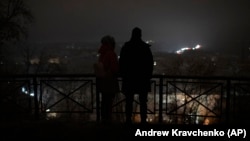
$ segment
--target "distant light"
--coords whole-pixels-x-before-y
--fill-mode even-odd
[[[190,48],[186,47],[181,49],[183,51],[187,50],[190,50]]]
[[[22,92],[25,92],[26,91],[24,87],[22,87]]]
[[[60,60],[57,56],[56,58],[49,58],[48,62],[52,64],[60,64]]]
[[[154,41],[152,40],[147,40],[146,42],[147,44],[152,43],[154,43]]]
[[[30,93],[30,96],[34,96],[34,93]]]
[[[154,120],[151,118],[147,118],[146,121],[148,122],[152,122]]]
[[[200,44],[196,45],[193,49],[193,50],[198,49],[202,46],[198,45]]]
[[[154,66],[158,65],[157,64],[156,60],[155,62],[154,60]]]
[[[50,109],[46,109],[46,112],[50,112]]]
[[[26,87],[22,87],[22,90],[21,90],[23,93],[28,94],[28,91],[24,88]]]
[[[164,104],[167,102],[165,98],[163,101]]]
[[[209,125],[210,122],[209,119],[206,118],[204,121],[203,125]]]
[[[201,48],[201,45],[197,44],[196,46],[192,48],[186,47],[180,49],[176,51],[177,54],[181,54],[185,51],[188,50],[192,50],[190,49],[195,50]]]
[[[192,48],[184,47],[184,48],[180,48],[182,49],[176,51],[177,54],[182,54],[184,51],[189,50]]]

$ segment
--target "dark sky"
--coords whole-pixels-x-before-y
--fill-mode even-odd
[[[28,4],[29,4],[33,13],[35,20],[30,30],[30,40],[35,41],[47,42],[64,41],[99,41],[102,36],[108,34],[113,35],[117,41],[122,42],[128,40],[130,37],[131,29],[136,26],[141,27],[143,34],[142,38],[145,40],[151,39],[157,42],[163,42],[177,46],[191,46],[194,44],[212,44],[236,41],[245,41],[249,40],[250,30],[250,0],[162,0],[30,0]]]

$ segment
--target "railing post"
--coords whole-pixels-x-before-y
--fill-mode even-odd
[[[34,94],[34,98],[35,112],[34,110],[35,114],[34,112],[35,116],[35,119],[39,119],[39,107],[38,98],[37,85],[38,85],[37,82],[35,75],[33,78],[33,86]]]
[[[96,82],[96,119],[99,123],[100,119],[100,93],[97,87],[98,83],[97,85],[97,79]]]
[[[226,92],[227,96],[226,97],[226,110],[227,108],[226,113],[226,123],[229,123],[230,113],[230,109],[231,111],[230,106],[231,106],[230,102],[231,88],[230,90],[231,86],[231,82],[230,79],[227,79]]]
[[[159,123],[162,123],[163,119],[162,113],[164,112],[162,112],[163,108],[163,76],[161,75],[159,79],[160,79],[159,90]]]

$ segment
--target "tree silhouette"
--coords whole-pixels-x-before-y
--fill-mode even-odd
[[[27,39],[28,35],[28,29],[29,23],[33,22],[33,17],[31,13],[31,11],[23,0],[1,0],[0,3],[0,64],[1,62],[0,71],[1,73],[5,72],[9,72],[9,70],[14,70],[10,68],[9,69],[11,62],[11,58],[9,55],[12,51],[13,50],[13,46],[19,41],[24,41],[24,39]]]
[[[1,0],[0,3],[0,41],[2,45],[5,41],[21,40],[19,39],[26,38],[28,34],[27,29],[27,25],[34,20],[30,10],[24,2],[23,0]]]

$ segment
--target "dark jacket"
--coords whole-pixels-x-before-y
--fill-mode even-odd
[[[126,93],[127,92],[134,93],[149,92],[150,90],[150,81],[152,77],[153,69],[153,56],[150,47],[150,45],[145,43],[145,42],[140,39],[133,39],[133,37],[130,41],[126,42],[122,48],[120,53],[119,64],[120,74],[122,78],[123,81],[122,86],[122,91]]]

